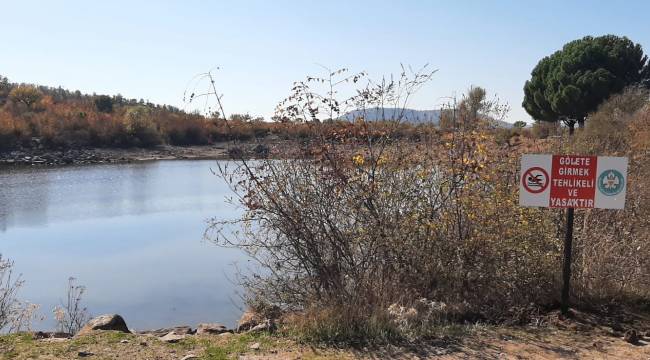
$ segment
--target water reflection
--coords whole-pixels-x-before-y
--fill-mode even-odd
[[[0,231],[5,231],[10,227],[18,225],[19,222],[28,226],[37,226],[47,223],[47,195],[50,179],[48,174],[36,174],[30,169],[22,171],[26,176],[15,176],[16,171],[0,172]]]
[[[209,171],[216,163],[209,161],[162,161],[134,164],[79,167],[24,169],[0,172],[0,253],[13,260],[26,281],[21,297],[43,306],[43,312],[51,319],[50,311],[64,297],[67,278],[75,275],[87,288],[86,303],[93,314],[116,312],[124,315],[129,326],[140,329],[181,324],[195,325],[201,321],[219,321],[233,325],[238,315],[234,286],[227,280],[233,262],[246,262],[245,257],[237,250],[219,248],[202,240],[206,219],[213,216],[232,218],[238,211],[224,201],[228,188]],[[49,320],[40,327],[50,327],[54,324]]]

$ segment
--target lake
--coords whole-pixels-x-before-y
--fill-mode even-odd
[[[66,297],[67,280],[71,275],[87,288],[83,302],[93,316],[111,312],[121,314],[131,328],[140,330],[179,325],[195,326],[200,322],[219,322],[232,327],[241,313],[241,302],[235,280],[233,263],[244,267],[248,260],[240,250],[221,248],[202,238],[209,218],[236,218],[241,210],[225,201],[231,194],[224,181],[211,173],[217,163],[213,161],[157,161],[128,164],[72,167],[0,169],[0,254],[14,261],[16,272],[21,273],[25,284],[19,294],[19,298],[41,305],[41,313],[48,318],[34,327],[38,329],[54,329],[52,309]]]

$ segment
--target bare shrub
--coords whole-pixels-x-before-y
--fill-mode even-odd
[[[68,284],[66,300],[59,306],[55,307],[53,311],[55,319],[57,322],[59,331],[71,334],[75,334],[83,327],[90,317],[87,311],[87,308],[81,305],[83,295],[86,289],[84,285],[77,285],[75,277],[70,277],[68,280]]]
[[[0,151],[13,148],[20,142],[23,135],[23,131],[17,126],[19,126],[15,120],[10,117],[4,117],[0,115]]]
[[[545,139],[549,137],[554,137],[558,136],[562,134],[562,129],[559,123],[557,122],[536,121],[532,126],[531,132],[533,136],[539,139]]]
[[[613,96],[599,107],[598,111],[590,115],[584,129],[576,141],[577,145],[577,150],[591,154],[607,154],[626,153],[630,148],[629,142],[633,135],[629,126],[633,119],[637,111],[647,105],[650,98],[650,93],[647,89],[639,87],[632,87],[627,89],[622,93]]]
[[[234,167],[222,167],[220,173],[230,184],[247,211],[242,219],[233,222],[213,221],[206,235],[222,245],[242,248],[261,265],[262,270],[242,279],[252,301],[262,300],[302,315],[296,320],[301,331],[327,341],[339,341],[345,334],[388,340],[394,336],[442,320],[519,320],[520,307],[552,305],[559,288],[556,269],[560,268],[560,241],[558,237],[557,219],[548,211],[520,208],[517,202],[519,153],[496,143],[490,131],[490,122],[503,116],[507,108],[478,95],[484,103],[471,106],[464,99],[444,111],[453,130],[441,133],[432,128],[424,128],[416,141],[398,141],[396,134],[410,97],[431,79],[433,72],[404,70],[400,76],[354,88],[351,97],[339,100],[343,85],[358,83],[364,74],[348,76],[345,71],[332,71],[322,78],[310,77],[294,86],[292,94],[278,107],[278,117],[305,123],[313,134],[296,157],[280,160],[241,161]],[[439,309],[421,317],[417,325],[402,326],[391,313],[391,306],[417,309],[427,298],[430,304],[446,303],[444,317]],[[327,136],[327,123],[351,108],[363,114],[351,130],[333,137]],[[386,128],[374,134],[372,124],[364,119],[365,110],[402,109],[384,117]],[[232,225],[240,230],[238,235],[226,236],[225,228]]]
[[[647,301],[650,297],[650,193],[647,180],[650,176],[650,156],[648,142],[648,131],[650,124],[649,96],[647,90],[632,87],[621,94],[612,96],[608,101],[601,105],[597,112],[590,115],[583,132],[578,134],[578,138],[573,150],[580,153],[615,156],[625,156],[629,158],[626,209],[619,211],[593,209],[577,212],[576,250],[574,272],[575,294],[577,299],[586,305],[592,306],[604,303],[632,303],[640,300]]]
[[[0,253],[0,331],[17,332],[23,330],[31,330],[31,325],[33,320],[37,319],[38,305],[33,304],[26,302],[22,302],[17,298],[17,294],[24,282],[18,277],[13,277],[13,268],[14,264],[9,260],[3,259]]]

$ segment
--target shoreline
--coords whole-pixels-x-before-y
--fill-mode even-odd
[[[229,148],[240,148],[247,157],[253,158],[267,155],[271,146],[270,142],[249,142],[234,144],[230,142],[223,142],[210,145],[177,146],[171,145],[161,145],[150,148],[92,148],[76,149],[54,150],[38,148],[25,148],[18,150],[0,152],[0,169],[5,168],[36,166],[55,166],[78,165],[107,164],[114,164],[166,160],[230,160]],[[284,142],[277,142],[272,145],[284,148],[290,144]]]
[[[77,335],[31,331],[14,334],[0,334],[0,358],[25,360],[34,358],[61,359],[91,358],[185,360],[198,359],[320,359],[324,360],[345,359],[466,359],[470,358],[483,359],[492,358],[561,359],[625,358],[631,360],[648,359],[650,332],[634,332],[636,339],[632,341],[629,328],[643,329],[646,322],[631,324],[611,324],[590,314],[576,311],[570,319],[551,314],[543,325],[519,325],[459,324],[455,326],[440,326],[437,336],[414,341],[407,340],[391,343],[364,343],[334,344],[306,342],[288,332],[277,329],[268,319],[261,322],[252,322],[241,328],[244,315],[237,329],[229,329],[219,323],[203,323],[194,328],[183,326],[136,332],[130,331],[120,315],[104,315],[91,319]]]

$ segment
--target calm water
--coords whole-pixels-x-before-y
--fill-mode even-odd
[[[51,309],[65,298],[68,277],[73,276],[88,288],[83,301],[92,314],[118,313],[124,316],[129,326],[137,330],[184,324],[194,326],[200,322],[220,322],[232,326],[240,314],[237,288],[233,283],[234,263],[244,267],[248,259],[235,249],[223,249],[201,238],[209,217],[235,218],[240,210],[224,201],[230,194],[224,182],[209,171],[217,165],[214,161],[160,161],[134,164],[51,168],[0,169],[0,254],[14,261],[17,272],[21,273],[26,284],[19,294],[21,298],[41,305],[41,312],[48,318],[38,328],[49,329],[54,326]]]

